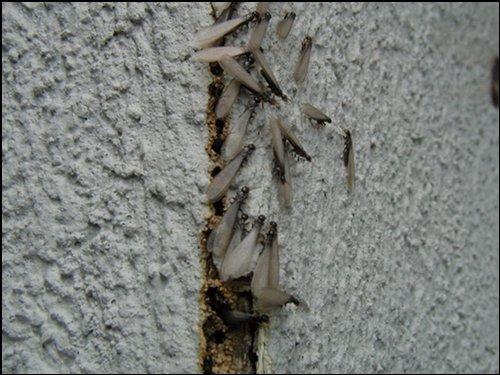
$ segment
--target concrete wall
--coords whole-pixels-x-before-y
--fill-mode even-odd
[[[252,190],[247,206],[249,214],[263,214],[278,223],[283,287],[309,303],[309,314],[288,306],[272,320],[268,348],[275,372],[499,372],[499,261],[499,116],[489,97],[491,59],[498,54],[498,4],[423,5],[271,3],[272,23],[263,47],[291,103],[259,112],[247,137],[258,147],[234,185],[248,184]],[[2,4],[2,372],[197,372],[200,270],[198,240],[207,209],[204,193],[209,180],[205,120],[209,73],[205,65],[190,61],[192,33],[211,23],[208,4],[9,4]],[[314,162],[292,162],[294,209],[287,211],[277,205],[267,122],[270,113],[278,114],[293,128]],[[346,191],[341,141],[330,125],[316,130],[300,115],[299,105],[307,100],[331,114],[334,124],[352,129],[356,159],[356,191],[351,197]],[[297,91],[290,77],[301,42],[306,33],[314,38],[310,71],[304,86]],[[294,28],[285,42],[277,39],[273,30],[286,9],[298,13]],[[240,117],[245,98],[235,107],[233,117]]]

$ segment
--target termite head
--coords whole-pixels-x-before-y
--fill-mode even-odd
[[[275,221],[271,221],[270,223],[270,227],[267,234],[268,239],[271,240],[276,236],[277,232],[277,224]]]
[[[261,21],[261,17],[259,13],[255,11],[253,11],[248,15],[247,22],[259,22]]]
[[[246,195],[248,195],[249,191],[250,191],[248,187],[247,186],[243,186],[241,189],[241,192]]]
[[[255,146],[254,144],[250,144],[246,146],[247,151],[250,153],[254,151],[255,150]]]
[[[266,218],[264,215],[259,215],[256,220],[256,222],[260,224],[261,225],[265,222]]]
[[[303,41],[302,44],[302,50],[303,50],[310,47],[312,43],[312,38],[310,36],[306,36]]]
[[[286,14],[285,17],[286,18],[292,18],[294,21],[296,17],[296,13],[294,12],[290,12]]]
[[[248,54],[245,54],[242,60],[242,65],[248,73],[253,66],[255,62],[255,60],[252,55],[251,53],[246,53]]]
[[[268,12],[267,11],[263,17],[264,20],[269,21],[271,18],[272,17],[270,13]]]
[[[240,217],[240,218],[242,222],[246,222],[248,219],[248,215],[244,213],[242,213]]]

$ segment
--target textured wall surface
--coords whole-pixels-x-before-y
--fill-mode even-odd
[[[262,213],[279,224],[282,287],[308,302],[310,313],[288,306],[272,320],[268,348],[275,372],[498,372],[499,368],[499,193],[499,115],[488,94],[492,57],[498,55],[498,4],[427,5],[271,3],[272,23],[263,47],[285,92],[293,99],[278,110],[266,108],[257,115],[247,136],[258,148],[235,181],[235,187],[246,184],[253,190],[245,208],[251,214]],[[204,122],[209,74],[205,65],[191,61],[190,35],[211,22],[208,4],[2,4],[2,372],[197,372],[199,279],[198,236],[203,225],[209,165],[204,148],[207,134]],[[291,162],[294,206],[289,212],[277,205],[267,120],[271,113],[278,114],[293,128],[314,162]],[[330,125],[316,130],[300,115],[299,104],[308,100],[332,116],[334,124],[348,128],[353,132],[357,174],[355,194],[351,196],[346,192],[341,140]],[[307,33],[314,39],[309,77],[298,91],[290,78],[301,41]],[[275,25],[287,9],[298,13],[292,32],[284,42],[275,38]],[[246,99],[244,94],[232,114],[239,117]],[[247,38],[244,31],[228,41],[231,45]]]

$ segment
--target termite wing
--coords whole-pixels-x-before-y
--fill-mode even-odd
[[[213,203],[221,199],[229,188],[239,169],[242,164],[250,155],[255,149],[255,147],[253,144],[249,144],[242,150],[213,178],[208,187],[207,194],[208,202]]]
[[[296,14],[293,12],[287,12],[282,20],[278,23],[277,28],[277,34],[279,38],[284,39],[287,37],[291,29],[293,24],[296,17]]]
[[[220,275],[221,280],[225,281],[238,278],[247,274],[253,270],[255,255],[255,250],[257,246],[260,230],[265,220],[265,216],[259,214],[259,217],[254,220],[253,228],[251,230],[235,249],[226,252],[222,265]]]
[[[269,287],[265,287],[258,290],[256,297],[257,301],[254,305],[256,311],[263,313],[269,313],[274,311],[280,308],[284,305],[290,303],[297,305],[303,304],[296,298],[290,294],[278,289]]]
[[[237,79],[233,78],[225,88],[218,100],[215,110],[216,115],[217,119],[221,119],[226,117],[230,111],[232,107],[238,96],[240,88],[241,83]]]
[[[289,128],[285,125],[284,125],[282,121],[278,119],[278,123],[282,136],[289,142],[293,149],[296,154],[306,159],[306,160],[310,162],[311,158],[304,149],[301,145],[298,139]]]
[[[243,84],[252,91],[258,94],[263,94],[263,88],[235,59],[225,54],[221,59],[219,63],[225,72],[235,78]]]
[[[288,99],[281,89],[277,80],[272,71],[270,66],[264,56],[262,52],[258,49],[253,49],[252,53],[256,61],[260,67],[260,71],[262,75],[265,79],[269,86],[272,92],[283,99],[283,100],[288,101]]]
[[[211,46],[217,41],[221,38],[228,34],[232,32],[241,26],[255,19],[258,15],[255,13],[251,13],[251,14],[233,19],[228,20],[224,22],[217,23],[201,30],[195,35],[194,40],[194,46],[199,49],[206,48]]]
[[[266,235],[264,249],[259,256],[254,271],[251,283],[251,290],[254,295],[257,295],[259,290],[266,287],[278,288],[279,284],[279,254],[278,250],[277,227],[276,222],[272,221],[269,229]]]
[[[343,157],[344,164],[346,168],[347,172],[347,184],[349,191],[353,192],[354,186],[355,171],[354,158],[354,153],[352,139],[350,131],[346,129],[343,129],[344,144]]]
[[[247,45],[247,49],[251,51],[255,50],[260,48],[268,27],[271,17],[271,13],[265,13],[261,18],[261,19],[256,25],[253,29],[250,35],[249,41]]]
[[[237,216],[242,204],[243,204],[248,197],[249,188],[245,186],[241,188],[241,189],[232,200],[231,204],[226,211],[217,227],[209,235],[207,243],[207,249],[218,257],[223,257],[230,242],[233,236],[235,227],[237,220]]]
[[[213,47],[201,50],[193,54],[193,60],[201,62],[216,62],[220,60],[222,56],[227,55],[233,57],[243,54],[247,52],[246,48],[242,47],[228,46],[224,46],[220,47]]]
[[[248,125],[254,114],[257,103],[252,97],[248,106],[243,114],[231,128],[224,142],[221,150],[221,154],[224,160],[230,160],[243,148],[244,139],[247,129]]]
[[[231,252],[239,245],[241,241],[243,236],[246,235],[245,227],[249,216],[243,213],[235,221],[232,237],[228,245],[225,253]],[[222,263],[225,256],[219,257],[213,257],[212,259],[214,264],[219,272],[220,272],[222,268]]]
[[[302,106],[302,112],[309,118],[318,122],[318,124],[324,126],[326,122],[331,123],[331,118],[315,107],[310,104],[306,103],[305,102]]]
[[[306,36],[302,43],[301,49],[298,60],[293,73],[293,78],[296,84],[300,84],[305,80],[308,70],[311,52],[312,44],[312,39],[310,36]]]

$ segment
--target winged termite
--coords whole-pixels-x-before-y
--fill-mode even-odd
[[[221,154],[224,160],[230,160],[240,151],[243,146],[244,140],[248,125],[254,113],[255,108],[257,104],[251,98],[250,104],[247,108],[243,114],[238,120],[232,127],[225,140],[221,150]]]
[[[302,106],[302,112],[309,118],[318,122],[318,124],[324,126],[326,122],[331,123],[331,118],[326,115],[318,109],[311,105],[312,104],[304,103]]]
[[[292,199],[292,190],[291,179],[289,167],[288,157],[285,152],[284,159],[284,169],[283,173],[279,176],[278,187],[278,191],[279,201],[286,207],[291,207]]]
[[[499,58],[497,57],[494,64],[492,68],[491,87],[491,97],[493,105],[498,108],[499,106]]]
[[[217,119],[225,118],[228,114],[237,98],[239,93],[240,85],[241,85],[239,81],[233,78],[225,88],[220,97],[217,103],[215,110],[216,115]]]
[[[265,15],[261,17],[261,20],[256,25],[253,29],[250,35],[249,41],[247,45],[248,50],[252,51],[260,48],[269,24],[271,17],[271,13],[265,13]]]
[[[298,84],[300,84],[305,80],[308,70],[311,52],[312,43],[312,39],[310,36],[306,36],[302,43],[301,49],[297,63],[294,70],[293,77],[294,81]]]
[[[236,329],[247,323],[257,323],[264,322],[269,320],[267,316],[262,316],[260,315],[247,313],[232,309],[219,290],[214,287],[210,287],[207,291],[207,301],[209,305],[221,319],[226,326],[231,329]]]
[[[277,80],[272,71],[268,63],[263,54],[259,49],[251,50],[256,62],[260,65],[261,70],[260,71],[263,76],[268,84],[270,88],[273,93],[279,96],[286,101],[289,99],[286,96],[282,91]]]
[[[234,250],[227,252],[224,258],[220,275],[222,281],[226,281],[230,279],[235,279],[245,275],[251,272],[255,257],[255,251],[261,227],[265,220],[265,216],[261,215],[254,221],[253,228]]]
[[[256,13],[251,13],[251,14],[237,18],[228,20],[224,22],[217,23],[201,30],[195,35],[194,40],[194,46],[197,48],[206,48],[211,46],[215,42],[229,33],[233,32],[235,30],[239,27],[251,21],[256,18]]]
[[[283,39],[287,37],[291,29],[293,24],[296,17],[296,14],[293,12],[287,12],[284,17],[284,19],[279,22],[277,26],[277,34],[279,38]]]
[[[253,144],[249,144],[242,150],[213,178],[208,187],[207,194],[208,202],[213,203],[221,199],[229,188],[239,169],[241,165],[249,156],[255,149],[255,146]]]
[[[270,117],[269,124],[271,132],[271,137],[273,152],[274,157],[278,166],[279,172],[281,175],[284,171],[285,155],[283,142],[280,128],[279,123],[279,119],[275,117]]]
[[[304,158],[310,162],[311,158],[304,149],[301,145],[297,138],[293,133],[287,126],[283,124],[281,120],[278,119],[278,124],[280,128],[282,135],[290,144],[293,148],[294,152],[298,155]]]
[[[233,199],[231,204],[225,213],[216,229],[211,232],[207,242],[207,249],[213,253],[216,257],[223,257],[232,238],[236,222],[238,212],[241,206],[248,197],[249,189],[248,187],[244,186],[238,194]]]
[[[233,231],[232,237],[227,247],[226,252],[232,252],[240,243],[245,233],[245,224],[248,219],[248,215],[242,213],[239,219],[236,220]],[[212,259],[214,264],[219,272],[222,268],[222,264],[224,257],[213,257]]]
[[[266,287],[258,290],[256,295],[254,294],[257,300],[254,306],[256,311],[263,313],[267,313],[272,312],[277,309],[288,303],[293,303],[299,306],[300,302],[295,297],[287,293],[276,288]]]
[[[193,60],[201,62],[216,62],[220,60],[222,56],[227,55],[232,57],[240,55],[245,53],[248,51],[243,47],[223,46],[221,47],[214,47],[201,50],[193,54]]]
[[[226,55],[221,58],[220,63],[221,66],[225,72],[235,78],[251,90],[259,94],[263,94],[264,92],[261,85],[233,58]]]
[[[353,192],[354,186],[355,171],[354,160],[354,153],[352,140],[350,131],[346,129],[343,129],[344,137],[344,145],[343,156],[344,164],[346,168],[347,172],[347,184],[349,191]]]
[[[279,257],[277,243],[277,225],[274,221],[270,223],[270,228],[266,236],[264,249],[258,259],[253,275],[251,283],[251,290],[254,295],[256,295],[260,289],[267,287],[277,288],[279,285]]]

